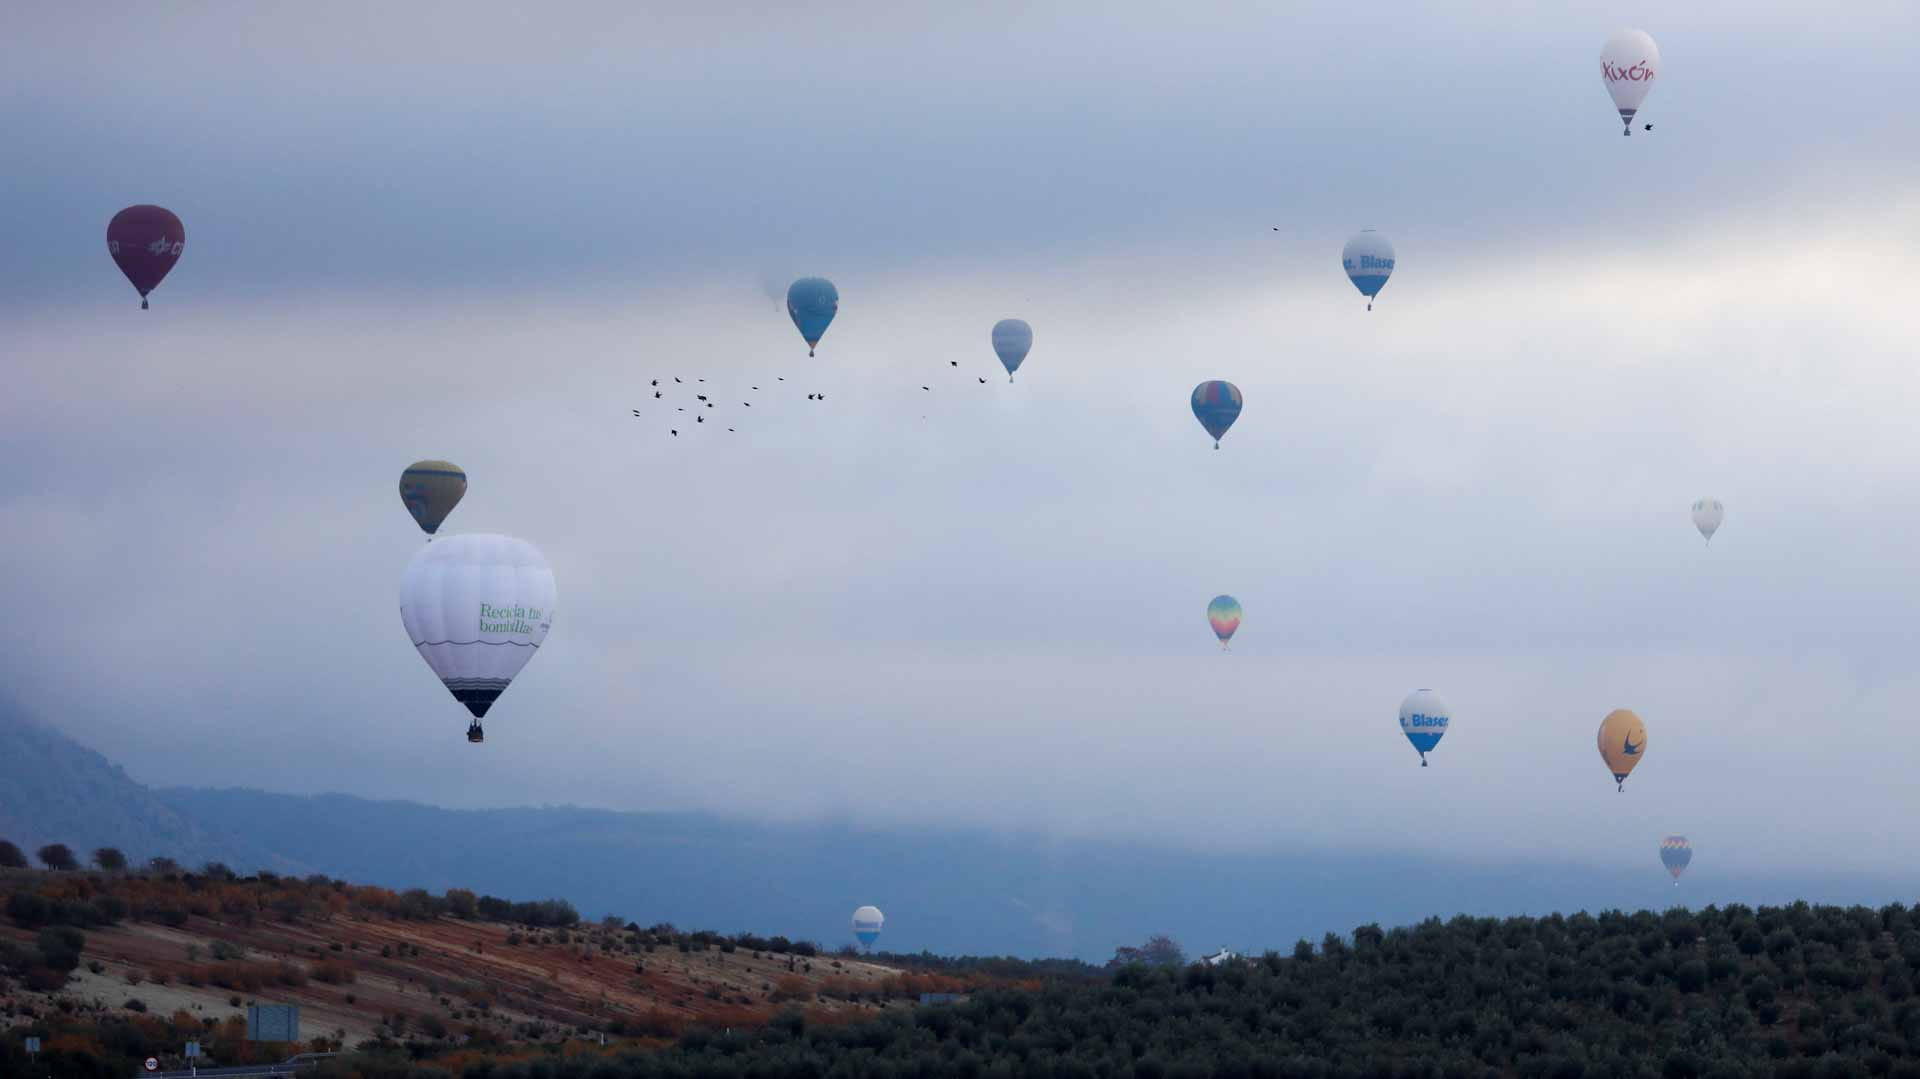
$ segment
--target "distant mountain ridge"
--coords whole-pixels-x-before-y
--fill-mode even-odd
[[[119,847],[138,860],[160,853],[189,864],[218,859],[243,872],[320,873],[390,888],[468,889],[516,900],[567,898],[589,919],[610,913],[645,924],[668,920],[683,927],[780,935],[836,946],[851,941],[849,918],[856,905],[874,903],[888,915],[880,949],[978,955],[1067,956],[1102,962],[1119,946],[1167,932],[1197,955],[1225,946],[1250,955],[1365,924],[1406,925],[1430,916],[1537,914],[1722,902],[1779,903],[1795,900],[1876,905],[1911,898],[1911,881],[1808,869],[1766,875],[1729,873],[1703,857],[1680,890],[1671,887],[1650,839],[1645,869],[1629,870],[1521,859],[1499,864],[1377,852],[1300,850],[1239,853],[1185,850],[1139,842],[1054,838],[958,828],[864,829],[843,823],[768,823],[693,813],[640,813],[566,807],[460,810],[339,795],[296,796],[241,789],[147,789],[93,751],[0,707],[0,835],[26,847],[57,840],[84,854],[100,844]]]
[[[160,854],[192,865],[212,861],[291,872],[305,868],[250,842],[209,829],[135,781],[103,755],[28,717],[18,706],[0,696],[0,835],[30,853],[47,843],[65,843],[84,861],[98,847],[116,847],[138,862]]]

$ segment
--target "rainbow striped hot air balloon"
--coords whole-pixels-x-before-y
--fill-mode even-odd
[[[1666,836],[1662,841],[1660,853],[1661,861],[1673,877],[1675,886],[1678,886],[1680,878],[1690,864],[1692,857],[1692,849],[1689,840],[1684,836]]]
[[[1212,628],[1219,640],[1223,650],[1229,650],[1229,643],[1239,627],[1243,616],[1242,606],[1234,597],[1222,594],[1212,599],[1207,607],[1207,617]]]
[[[1219,441],[1238,418],[1243,408],[1243,395],[1232,383],[1221,380],[1211,380],[1199,384],[1192,393],[1191,406],[1197,419],[1215,442],[1215,448],[1219,449]]]

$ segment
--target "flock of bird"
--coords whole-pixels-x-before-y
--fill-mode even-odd
[[[671,408],[675,411],[666,417],[668,434],[674,438],[707,424],[709,415],[714,416],[714,427],[737,433],[729,417],[742,415],[727,410],[753,408],[753,401],[738,398],[762,392],[760,385],[748,384],[746,391],[724,396],[716,391],[702,392],[708,380],[697,377],[692,384],[675,375],[669,384],[652,378],[649,388],[660,409]],[[825,278],[800,278],[789,287],[786,300],[787,312],[807,344],[811,357],[838,311],[839,290]],[[1024,361],[1032,346],[1032,330],[1022,319],[1004,319],[993,328],[990,340],[1012,383],[1013,374]],[[826,401],[824,390],[805,393],[808,402]],[[647,414],[638,408],[629,410],[634,418],[646,418]],[[935,389],[931,383],[921,383],[919,389],[930,394]],[[948,360],[948,370],[960,368],[959,360]],[[987,377],[974,376],[977,385],[987,385]],[[775,376],[772,382],[786,383],[785,376]]]

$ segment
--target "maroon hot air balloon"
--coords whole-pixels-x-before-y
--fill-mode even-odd
[[[146,298],[174,266],[184,249],[184,228],[177,216],[162,207],[151,205],[136,205],[124,209],[115,215],[108,226],[107,241],[110,255],[141,296],[143,309],[149,307]]]

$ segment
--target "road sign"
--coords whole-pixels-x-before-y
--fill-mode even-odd
[[[31,1055],[37,1054],[41,1048],[41,1039],[32,1035],[25,1038],[25,1047],[27,1052]]]
[[[201,1047],[199,1042],[195,1041],[190,1041],[186,1043],[184,1055],[188,1058],[198,1058],[201,1054]]]
[[[151,1072],[159,1070],[159,1061],[155,1058],[150,1057],[145,1060],[144,1065],[145,1070]]]

